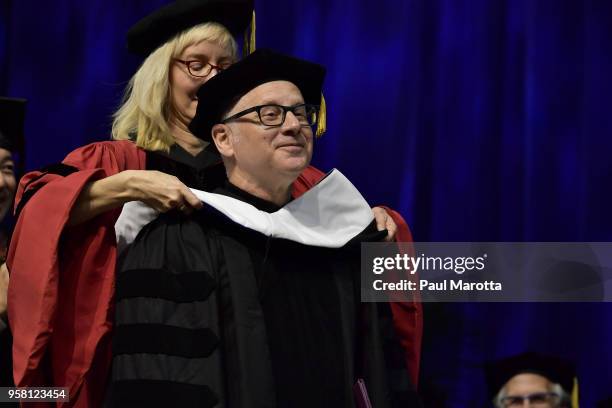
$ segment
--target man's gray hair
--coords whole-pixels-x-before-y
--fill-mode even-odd
[[[564,390],[560,384],[554,383],[551,388],[550,391],[560,396],[558,404],[557,404],[551,408],[572,408],[572,404],[570,395]],[[493,401],[495,408],[504,408],[502,404],[502,400],[506,397],[505,385],[498,393],[494,398]]]

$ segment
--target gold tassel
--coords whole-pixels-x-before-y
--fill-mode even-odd
[[[250,34],[249,49],[249,54],[254,52],[256,48],[256,23],[255,10],[253,10]]]
[[[243,51],[243,58],[249,55],[256,50],[256,22],[255,11],[253,10],[252,16],[252,20],[250,26],[250,30],[246,30],[244,34]]]
[[[574,382],[572,394],[571,396],[572,400],[572,408],[579,408],[579,402],[578,385],[578,381],[577,377],[574,377]]]
[[[323,94],[321,94],[321,99],[320,104],[319,115],[316,133],[316,137],[321,137],[326,131],[326,103]]]

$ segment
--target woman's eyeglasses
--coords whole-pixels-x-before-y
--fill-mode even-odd
[[[224,62],[219,65],[215,65],[207,62],[206,63],[199,60],[189,60],[187,61],[179,59],[175,59],[175,61],[184,64],[187,68],[188,72],[194,77],[203,78],[209,76],[213,68],[220,72],[228,68],[232,64],[229,62]]]

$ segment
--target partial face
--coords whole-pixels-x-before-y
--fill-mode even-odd
[[[226,124],[229,128],[231,148],[229,154],[234,158],[236,168],[245,174],[257,175],[266,179],[279,176],[289,179],[295,179],[309,164],[312,156],[313,142],[313,132],[311,126],[303,126],[292,112],[287,112],[283,125],[275,127],[261,125],[257,112],[253,112]],[[286,106],[293,106],[304,103],[302,95],[298,88],[292,83],[287,81],[274,81],[260,85],[243,96],[227,116],[255,106],[266,104],[276,104]]]
[[[2,220],[12,206],[14,194],[16,190],[16,181],[14,171],[14,165],[11,154],[8,150],[0,148],[0,220]]]
[[[197,106],[197,92],[201,85],[218,73],[217,69],[213,68],[208,76],[201,78],[192,76],[189,72],[187,66],[177,61],[172,61],[170,71],[171,101],[173,108],[173,114],[179,122],[188,125],[195,115]],[[185,61],[197,61],[204,65],[209,63],[215,66],[227,67],[234,62],[231,51],[216,43],[205,41],[187,47],[177,59]]]
[[[516,398],[516,403],[510,403],[504,406],[515,408],[532,407],[539,408],[556,408],[555,401],[543,401],[547,398],[539,398],[536,396],[545,394],[551,392],[552,383],[546,378],[537,374],[527,373],[523,373],[515,376],[510,379],[505,386],[507,399],[512,399],[512,397],[533,396],[530,406],[527,400]]]

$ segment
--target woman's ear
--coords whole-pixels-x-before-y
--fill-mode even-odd
[[[228,125],[224,124],[215,124],[211,130],[211,135],[214,143],[217,149],[222,156],[227,157],[232,157],[234,153],[232,144],[231,139],[231,134],[232,130]]]

